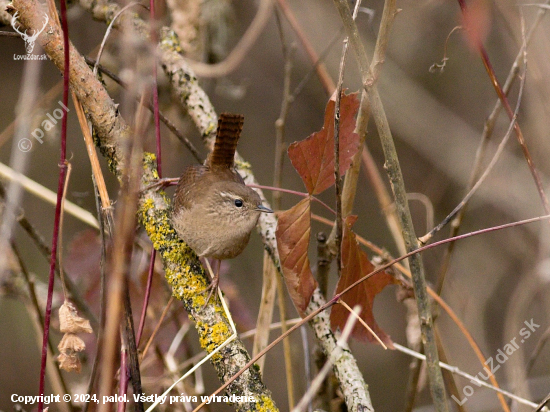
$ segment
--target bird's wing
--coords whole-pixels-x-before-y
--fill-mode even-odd
[[[204,176],[208,169],[204,166],[194,165],[195,166],[190,166],[185,169],[177,185],[174,198],[174,206],[175,210],[182,208],[188,209],[192,207],[193,201],[196,197],[195,193],[197,190],[197,182]]]

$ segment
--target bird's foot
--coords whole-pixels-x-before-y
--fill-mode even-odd
[[[219,277],[220,276],[216,275],[212,278],[210,285],[201,292],[199,293],[203,294],[207,292],[209,292],[205,303],[201,309],[202,311],[207,306],[213,294],[217,294],[219,287]]]

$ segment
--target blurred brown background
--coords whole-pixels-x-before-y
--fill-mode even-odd
[[[478,55],[469,45],[463,29],[450,35],[445,70],[430,74],[429,67],[442,61],[447,36],[462,20],[456,1],[398,1],[399,12],[392,28],[386,60],[380,70],[378,85],[396,144],[408,192],[426,194],[434,208],[436,225],[463,197],[485,120],[498,99]],[[486,356],[494,356],[531,318],[541,326],[495,375],[502,387],[513,391],[511,377],[524,365],[549,324],[548,273],[548,226],[542,222],[468,239],[458,242],[442,295],[466,325]],[[229,111],[245,114],[245,126],[238,152],[251,163],[260,184],[272,184],[275,123],[281,108],[284,63],[279,32],[273,15],[243,63],[225,78],[201,82],[218,112]],[[502,157],[470,204],[461,233],[543,214],[541,203],[517,142],[513,134]],[[38,341],[25,306],[4,288],[0,303],[0,410],[12,410],[9,394],[36,395],[38,386],[39,356]],[[548,137],[550,106],[549,19],[543,18],[529,45],[525,87],[518,120],[545,185],[548,181],[550,147]],[[484,42],[499,80],[504,81],[521,46],[521,15],[529,29],[539,8],[515,2],[474,0],[480,25],[487,33]],[[399,352],[382,350],[378,345],[352,344],[377,411],[402,410],[405,400],[409,359]],[[321,127],[328,96],[314,74],[293,103],[286,124],[286,142],[301,140]],[[227,277],[234,283],[253,326],[261,292],[262,245],[256,234],[244,254],[230,262]],[[20,90],[24,62],[13,59],[13,55],[26,53],[21,38],[0,37],[0,132],[14,120],[14,109]],[[288,1],[300,24],[319,55],[342,27],[332,1]],[[73,169],[68,195],[69,199],[95,214],[91,170],[72,104],[70,105],[68,148]],[[395,255],[396,248],[370,185],[362,174],[354,211],[360,216],[355,228],[358,233]],[[29,157],[28,177],[53,190],[57,187],[59,129],[25,155]],[[482,370],[467,342],[444,313],[436,320],[450,363],[474,375]],[[81,53],[91,53],[100,42],[107,26],[94,21],[79,5],[70,6],[69,37]],[[394,288],[387,288],[375,303],[377,322],[398,342],[405,345],[406,309],[395,298]],[[164,176],[176,177],[193,160],[184,147],[162,127]],[[55,207],[26,193],[21,207],[50,244]],[[286,386],[282,377],[282,351],[278,347],[267,356],[265,381],[282,410],[286,410]],[[245,0],[226,3],[233,11],[227,47],[232,48],[253,19],[258,3]],[[527,377],[535,403],[550,391],[549,349],[544,348]],[[376,1],[361,4],[372,14],[360,13],[357,22],[367,51],[371,56],[384,2]],[[25,234],[18,228],[14,236],[27,266],[40,282],[47,282],[48,265]],[[160,70],[161,109],[180,126],[202,152],[206,153],[190,120],[172,106],[170,92]],[[281,17],[286,42],[294,45],[291,91],[313,67],[285,19]],[[465,406],[468,411],[490,411],[500,409],[495,394],[479,388]],[[427,279],[435,284],[443,248],[424,252]],[[87,226],[66,216],[63,239],[65,251]],[[62,79],[58,70],[48,61],[42,65],[41,89],[44,93]],[[360,75],[352,52],[347,63],[345,86],[352,92],[360,89]],[[337,80],[341,49],[341,38],[329,51],[324,61],[332,78]],[[375,126],[371,123],[366,141],[381,171],[384,160]],[[422,203],[410,201],[418,236],[430,229]],[[284,171],[283,187],[303,191],[303,185],[287,159]],[[510,123],[501,113],[487,154],[491,157]],[[0,161],[9,165],[12,144],[16,143],[11,136],[1,144]],[[297,363],[295,372],[298,397],[305,389],[303,366]],[[298,333],[291,338],[297,362],[303,360],[301,339]],[[208,364],[205,368],[207,391],[217,388],[217,380]],[[430,411],[428,389],[423,389],[416,407]],[[112,175],[105,173],[112,198],[117,197],[118,185]],[[87,372],[71,379],[80,383],[73,392],[82,392],[87,382]],[[283,208],[289,208],[299,200],[295,196],[283,195]],[[103,63],[116,69],[116,57],[108,51]],[[518,91],[517,84],[510,93],[511,105],[515,107]],[[110,94],[116,101],[121,92],[109,82]],[[321,196],[328,204],[335,204],[331,190]],[[160,4],[165,24],[169,24],[168,9]],[[55,107],[43,107],[38,122]],[[457,376],[459,390],[469,382]],[[232,410],[217,403],[211,410]],[[444,229],[437,238],[446,238],[449,229]],[[137,318],[141,304],[138,300],[134,311]],[[316,223],[313,231],[328,229]],[[139,285],[140,266],[134,280]],[[316,260],[313,247],[309,258]],[[117,32],[109,40],[116,43]]]

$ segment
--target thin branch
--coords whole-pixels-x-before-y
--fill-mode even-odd
[[[26,232],[45,259],[49,262],[49,258],[51,254],[51,250],[45,242],[43,237],[27,219],[23,210],[19,209],[17,212],[17,217],[16,219],[22,229]],[[90,321],[95,331],[97,324],[97,319],[81,296],[79,290],[69,277],[67,277],[66,282],[71,298],[74,302],[80,311],[82,311]],[[0,198],[5,199],[6,195],[5,190],[1,182],[0,183]],[[62,268],[56,267],[56,274],[60,277],[60,271]]]
[[[352,18],[347,2],[343,0],[334,0],[351,42],[352,47],[356,54],[362,77],[363,86],[369,98],[373,115],[381,140],[386,161],[387,172],[391,183],[394,194],[398,217],[401,223],[407,251],[412,252],[417,249],[418,245],[407,200],[407,196],[402,174],[394,143],[389,126],[378,91],[374,83],[374,73],[370,70],[366,53],[360,40],[358,30]],[[433,318],[427,294],[423,263],[420,255],[411,254],[409,262],[413,276],[413,284],[421,325],[422,338],[427,356],[427,364],[430,381],[430,389],[435,408],[439,412],[448,411],[448,407],[445,388],[439,364],[439,359],[434,338],[433,325]]]
[[[462,371],[458,367],[452,366],[442,362],[439,362],[440,367],[474,382],[477,385],[486,387],[517,401],[522,404],[527,405],[531,407],[536,408],[538,404],[522,398],[512,393],[486,383],[486,382],[474,376]],[[411,350],[401,345],[394,342],[395,349],[410,356],[423,360],[425,360],[426,356],[417,352]]]
[[[98,72],[98,67],[107,41],[108,37],[109,37],[114,25],[117,20],[122,14],[124,12],[131,7],[138,5],[144,7],[145,6],[136,1],[127,4],[123,8],[118,11],[110,22],[104,35],[97,55],[96,57],[96,61],[93,68],[93,72],[96,77]]]
[[[29,314],[33,315],[35,328],[38,340],[43,334],[43,330],[44,320],[36,292],[35,282],[29,273],[18,249],[15,244],[12,244],[12,250],[17,259],[23,277],[28,289],[30,303],[25,303]],[[49,376],[49,380],[55,392],[65,394],[70,393],[62,373],[55,363],[53,356],[50,356],[47,371]],[[75,409],[71,401],[66,405],[58,405],[63,409],[67,411],[72,411]],[[48,341],[48,349],[50,355],[54,354],[55,350],[50,338]]]
[[[23,174],[9,167],[2,163],[0,163],[0,176],[20,184],[22,188],[48,203],[55,205],[56,201],[56,194],[51,190],[29,178]],[[79,220],[96,229],[98,228],[98,223],[94,215],[74,203],[70,201],[66,201],[64,206],[65,208],[65,213],[71,215]]]
[[[370,105],[367,95],[364,91],[361,95],[361,101],[355,129],[360,138],[360,145],[364,149],[357,152],[352,159],[352,164],[345,177],[342,193],[342,213],[345,218],[352,213],[356,192],[361,163],[364,163],[368,177],[375,191],[379,203],[400,253],[405,253],[406,249],[401,234],[402,230],[390,197],[387,191],[380,173],[365,144],[367,132],[367,127],[370,115]],[[376,80],[385,57],[390,31],[397,13],[396,0],[387,0],[385,2],[373,57],[370,67],[374,78]],[[329,249],[334,253],[333,241],[336,229],[333,229],[329,238]]]
[[[483,173],[465,196],[447,217],[446,217],[435,227],[427,234],[419,238],[420,243],[426,243],[438,232],[444,227],[464,208],[467,203],[476,192],[477,190],[483,183],[497,162],[505,147],[514,127],[517,122],[517,116],[521,105],[525,81],[525,71],[520,84],[520,88],[515,111],[507,131],[497,149],[493,157]]]
[[[450,306],[432,289],[428,286],[427,291],[431,298],[435,300],[437,304],[443,308],[443,309],[457,326],[466,339],[476,355],[482,367],[488,364],[478,345],[471,334]],[[381,256],[384,256],[386,261],[391,260],[392,262],[396,261],[383,250],[357,234],[357,241],[370,249],[375,253]],[[405,266],[397,262],[393,265],[404,275],[410,279],[412,279],[412,274]],[[333,222],[316,215],[312,215],[313,219],[328,225],[332,226]],[[461,236],[454,238],[449,238],[436,244],[451,243],[455,240],[452,239],[461,239]],[[491,374],[490,379],[494,386],[498,388],[498,384],[493,374]],[[476,234],[486,233],[487,229],[480,231]],[[411,289],[411,287],[407,282],[405,286]],[[425,246],[418,250],[425,250]],[[511,226],[503,225],[507,227]]]
[[[160,328],[160,327],[168,312],[171,306],[174,301],[174,296],[171,296],[170,300],[169,300],[164,309],[151,335],[148,340],[144,349],[143,350],[142,354],[142,358],[145,358],[146,355],[148,350]]]
[[[283,93],[279,117],[275,123],[276,139],[274,157],[274,171],[273,186],[279,189],[282,185],[284,160],[286,152],[285,135],[285,129],[286,121],[292,101],[290,94],[292,67],[292,53],[294,49],[286,44],[279,11],[275,14],[281,42],[284,61],[284,70]],[[286,324],[287,306],[282,277],[277,276],[277,270],[273,262],[269,258],[269,254],[264,251],[264,271],[269,271],[264,274],[264,280],[262,288],[262,305],[258,320],[258,327],[260,323],[260,318],[264,310],[269,312],[271,321],[273,308],[267,308],[267,301],[264,306],[264,296],[273,296],[269,302],[270,306],[275,304],[275,292],[277,292],[279,311],[279,317],[281,321],[283,334],[288,328]],[[283,346],[288,403],[290,409],[295,405],[294,392],[294,381],[293,360],[290,340],[284,340]],[[282,192],[277,190],[272,193],[273,206],[276,211],[281,208]],[[265,347],[267,343],[267,338],[261,346],[255,347],[254,354]],[[260,364],[263,370],[263,357]],[[266,327],[267,319],[265,319],[264,328]]]
[[[355,325],[356,321],[361,318],[358,315],[361,307],[357,306],[350,310],[356,315],[354,316],[349,316],[347,320],[341,335],[336,344],[336,347],[327,359],[326,363],[312,382],[311,385],[303,396],[299,403],[292,410],[292,412],[304,412],[323,383],[326,377],[329,373],[335,360],[336,360],[341,356],[343,351],[347,349],[347,342]]]
[[[258,10],[251,24],[236,46],[222,62],[214,64],[207,64],[195,61],[188,61],[189,64],[199,77],[222,77],[228,75],[240,65],[257,39],[264,29],[272,14],[273,0],[261,0]]]
[[[267,252],[264,252],[263,265],[263,273],[262,290],[260,303],[260,307],[256,323],[256,328],[257,332],[254,336],[253,347],[253,356],[265,347],[269,339],[269,326],[272,321],[274,305],[275,305],[275,296],[277,288],[277,276],[276,269]],[[265,359],[262,358],[258,363],[261,372],[264,373],[264,363]],[[283,322],[287,319],[281,318]],[[290,367],[288,373],[292,372]],[[288,366],[285,361],[285,367]],[[291,404],[294,404],[293,399]]]
[[[535,183],[544,209],[547,214],[550,213],[550,204],[544,190],[543,184],[538,171],[531,156],[518,122],[514,122],[514,129],[517,139],[525,158]],[[487,51],[480,40],[477,45],[481,58],[494,88],[510,120],[513,121],[514,117],[514,113],[508,101],[506,94],[499,83],[491,63],[489,59]],[[465,0],[457,0],[464,16],[467,12],[467,8]]]
[[[60,230],[61,211],[65,180],[65,176],[67,171],[66,158],[67,124],[68,113],[63,110],[61,130],[61,137],[60,158],[59,165],[60,169],[58,181],[57,197],[54,221],[54,227],[52,240],[50,266],[46,307],[44,315],[44,332],[42,349],[40,379],[39,386],[39,394],[44,396],[45,386],[45,370],[48,351],[47,350],[47,345],[49,334],[55,274],[58,242],[58,238]],[[62,35],[64,48],[63,61],[63,95],[62,99],[64,107],[68,106],[69,84],[69,41],[68,32],[67,13],[65,0],[61,0],[60,4]],[[39,412],[43,412],[43,397],[41,397],[37,406]]]
[[[313,47],[309,41],[302,28],[285,0],[277,0],[278,5],[287,19],[305,50],[311,62],[315,65],[315,69],[320,80],[326,92],[329,97],[334,92],[335,88],[334,82],[328,73],[324,63],[322,63]]]
[[[477,180],[482,168],[486,150],[494,129],[498,117],[502,108],[502,103],[500,99],[497,99],[494,108],[485,123],[483,132],[477,149],[476,156],[469,179],[466,192],[470,190]],[[533,33],[540,23],[546,12],[542,7],[538,11],[534,21],[526,35],[522,46],[519,51],[509,72],[503,87],[503,92],[507,95],[518,76],[520,65],[525,56],[526,48],[530,43]],[[443,259],[438,276],[438,289],[442,290],[446,273],[450,264],[454,249],[454,244],[450,242],[444,253]],[[450,237],[454,237],[458,234],[462,220],[466,211],[466,207],[463,207],[451,224]],[[547,0],[545,4],[550,4],[550,0]]]
[[[173,122],[169,119],[159,110],[159,118],[165,125],[187,148],[198,162],[202,164],[204,161],[196,148],[190,140],[184,135],[182,131],[177,128]],[[98,69],[122,87],[128,89],[128,85],[124,82],[115,74],[101,65],[98,65]],[[88,57],[84,57],[88,65],[95,66],[96,61]],[[153,113],[153,103],[146,101],[144,103],[149,110]],[[137,100],[141,101],[141,97],[136,97]]]

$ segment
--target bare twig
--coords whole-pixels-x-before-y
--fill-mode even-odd
[[[334,82],[328,73],[324,64],[320,60],[316,52],[312,46],[299,23],[285,0],[277,0],[278,4],[291,26],[305,50],[312,63],[315,64],[315,69],[320,80],[326,92],[329,96],[334,92],[335,88]]]
[[[497,162],[506,145],[516,123],[517,115],[521,104],[523,91],[523,87],[525,83],[525,74],[523,75],[520,87],[516,108],[508,129],[489,164],[481,176],[451,213],[446,217],[435,227],[427,234],[419,238],[420,242],[424,244],[428,242],[436,233],[449,223],[466,204],[485,180]]]
[[[478,147],[473,167],[471,172],[466,190],[466,193],[472,188],[481,172],[486,150],[491,137],[499,114],[502,109],[502,102],[498,98],[491,113],[485,123],[483,132]],[[509,72],[503,87],[503,93],[508,94],[518,75],[520,68],[520,63],[523,61],[525,52],[524,47],[529,45],[535,30],[538,26],[546,13],[545,9],[541,8],[538,11],[534,21],[524,39],[524,43],[519,51]],[[438,289],[442,290],[446,274],[453,254],[454,244],[450,243],[446,249],[443,257],[441,267],[438,276]],[[466,211],[466,206],[460,210],[460,211],[452,223],[449,237],[453,237],[458,234],[462,220]],[[550,0],[547,0],[545,4],[550,4]]]
[[[341,335],[336,344],[336,347],[329,357],[321,370],[312,382],[311,385],[303,396],[299,403],[292,410],[292,412],[301,412],[305,411],[307,407],[329,373],[335,360],[339,357],[346,348],[346,344],[350,336],[356,321],[361,318],[358,315],[361,307],[357,306],[350,310],[356,315],[354,316],[349,316],[347,320]]]
[[[543,184],[538,171],[531,156],[518,122],[514,122],[514,129],[517,139],[536,185],[544,209],[546,213],[550,213],[550,204],[544,190]],[[478,38],[479,43],[476,45],[479,51],[481,58],[494,88],[510,120],[514,121],[514,113],[508,101],[506,94],[497,79],[494,70],[490,61],[486,49]],[[464,16],[467,12],[467,8],[465,0],[457,0]]]
[[[66,167],[67,169],[64,184],[61,202],[61,206],[60,213],[61,213],[59,227],[59,244],[63,245],[63,238],[64,208],[64,204],[66,200],[68,185],[69,184],[72,167],[70,163],[66,161]],[[68,290],[64,274],[64,271],[61,269],[59,271],[61,283],[63,291],[65,302],[68,298]],[[59,267],[63,269],[63,256],[62,249],[60,249],[58,255],[58,263]]]
[[[143,350],[142,354],[142,358],[145,358],[146,355],[148,350],[160,328],[161,325],[173,302],[174,302],[174,298],[175,297],[171,296],[162,313],[153,332],[149,338],[145,347]]]
[[[209,64],[193,61],[188,61],[190,65],[199,77],[220,77],[228,75],[240,65],[268,22],[271,15],[273,4],[273,0],[261,0],[257,13],[249,27],[238,43],[228,56],[222,62],[214,64]]]
[[[98,72],[98,67],[108,38],[116,21],[122,14],[124,12],[131,7],[138,5],[145,7],[145,6],[136,1],[127,4],[115,14],[108,26],[103,37],[98,53],[96,57],[96,61],[93,68],[93,72],[96,77]]]
[[[443,309],[457,326],[466,339],[476,355],[482,367],[486,366],[487,362],[474,338],[450,306],[432,289],[428,286],[427,291],[431,298],[435,300]],[[385,251],[358,235],[356,240],[370,249],[375,253],[382,256],[388,255]],[[412,274],[405,266],[400,263],[395,263],[394,267],[398,269],[401,273],[412,280]],[[313,214],[312,219],[326,224],[332,226],[333,222],[319,216]],[[434,244],[440,244],[451,243],[455,240],[463,239],[462,235],[456,237],[447,239]],[[498,388],[498,384],[493,374],[489,378],[494,386]],[[489,229],[485,229],[475,232],[477,234],[486,233]],[[400,261],[403,259],[394,259],[390,257],[391,262]],[[426,250],[426,245],[418,250]],[[498,228],[510,227],[509,224]],[[539,218],[535,218],[537,221],[545,218],[543,217]],[[408,256],[413,252],[409,252],[403,256]],[[535,220],[528,220],[529,223]],[[409,284],[404,285],[410,288]]]
[[[44,395],[45,385],[45,371],[47,355],[47,345],[49,333],[52,301],[55,275],[58,241],[60,227],[62,200],[64,191],[65,177],[67,171],[66,166],[67,116],[67,112],[63,111],[61,133],[60,161],[59,164],[60,170],[58,182],[57,196],[51,252],[48,288],[48,293],[44,318],[44,334],[42,350],[41,366],[39,388],[40,395]],[[66,3],[62,0],[60,2],[62,35],[64,48],[63,61],[63,104],[66,108],[68,104],[69,86],[69,42]],[[37,406],[39,412],[43,412],[43,398],[41,397]]]
[[[463,29],[462,28],[462,26],[455,26],[449,33],[446,39],[444,46],[443,59],[442,57],[441,63],[435,63],[431,65],[428,72],[433,73],[437,70],[441,73],[443,72],[447,62],[449,60],[447,56],[447,50],[449,41],[451,36],[455,31]]]
[[[292,57],[293,47],[286,44],[283,28],[280,19],[280,14],[277,10],[276,17],[277,25],[281,41],[283,57],[285,62],[284,67],[283,95],[281,105],[281,110],[278,118],[275,123],[276,139],[276,144],[274,156],[274,171],[273,186],[279,189],[282,185],[283,169],[286,151],[285,138],[285,133],[286,119],[292,102],[290,94],[291,77],[292,69]],[[273,262],[267,263],[268,254],[264,252],[264,269],[268,264],[270,268],[269,274],[273,277],[274,282],[270,282],[270,286],[273,290],[267,289],[266,284],[267,277],[264,277],[264,282],[262,290],[262,298],[264,295],[274,295],[275,289],[277,290],[279,311],[279,317],[281,321],[283,334],[288,328],[286,324],[287,310],[285,296],[285,290],[282,277],[276,275],[276,268]],[[293,359],[290,340],[283,341],[283,346],[288,403],[290,409],[295,405],[294,392],[294,382]],[[282,191],[274,191],[272,195],[273,206],[275,210],[281,209]],[[262,346],[262,350],[266,345],[267,341]],[[271,303],[275,303],[274,299]]]
[[[399,162],[389,126],[377,88],[374,84],[374,74],[369,68],[368,59],[364,48],[360,40],[357,28],[353,20],[347,3],[343,0],[334,0],[351,42],[352,47],[356,54],[362,77],[363,86],[369,98],[374,119],[378,129],[386,160],[387,171],[394,194],[398,217],[403,228],[404,238],[408,253],[418,249],[418,245],[408,205],[406,192]],[[423,263],[420,255],[411,254],[409,262],[413,276],[413,283],[421,324],[422,336],[426,354],[431,394],[436,410],[440,412],[448,410],[446,395],[440,367],[436,344],[434,340],[433,325],[433,318],[427,294]]]
[[[352,164],[345,177],[342,192],[342,213],[345,218],[352,213],[361,162],[365,164],[366,173],[374,189],[380,205],[399,251],[402,255],[406,250],[401,234],[402,230],[390,197],[386,189],[379,171],[365,143],[367,132],[367,127],[370,114],[370,105],[367,95],[364,91],[361,95],[361,101],[355,129],[360,138],[360,144],[364,149],[357,152],[352,159]],[[397,10],[395,0],[385,1],[373,59],[370,66],[374,79],[376,79],[384,60],[390,32]],[[329,249],[334,253],[333,241],[335,233],[334,228],[329,238]]]
[[[0,176],[15,182],[27,191],[33,194],[51,204],[55,204],[56,194],[44,186],[38,183],[19,172],[1,163],[0,164]],[[65,212],[90,226],[96,229],[98,228],[98,222],[94,216],[89,212],[74,203],[70,201],[66,201],[64,206],[65,208]]]
[[[277,277],[276,269],[267,252],[264,252],[263,267],[263,272],[262,291],[260,305],[256,327],[257,332],[254,337],[253,348],[253,356],[256,354],[266,346],[269,338],[269,325],[271,324],[275,300],[276,288],[277,288],[276,281]],[[264,373],[264,363],[265,359],[261,359],[258,363],[261,372]]]
[[[202,164],[204,160],[200,155],[198,151],[191,141],[184,135],[182,131],[177,128],[173,122],[169,119],[159,110],[159,118],[165,125],[187,148],[198,162]],[[101,65],[98,65],[98,69],[118,84],[124,88],[128,88],[128,85],[120,79],[120,77],[115,74]],[[85,57],[86,62],[91,66],[95,66],[95,60],[88,57]],[[153,113],[153,103],[146,101],[144,103],[149,110]],[[140,97],[135,98],[141,101],[143,100]]]
[[[537,407],[537,404],[530,401],[517,396],[512,393],[491,385],[480,379],[461,370],[457,367],[452,366],[442,362],[439,362],[440,367],[445,369],[453,373],[463,377],[471,381],[474,381],[476,385],[486,387],[517,401],[520,403],[533,407]],[[426,356],[417,352],[411,350],[401,345],[394,342],[395,349],[401,352],[417,358],[422,360],[426,360]]]
[[[13,243],[12,249],[16,257],[24,279],[28,289],[30,303],[26,302],[26,306],[29,313],[34,320],[33,324],[36,332],[37,340],[43,335],[44,320],[36,292],[35,283],[29,273],[18,249]],[[47,371],[51,384],[55,392],[65,394],[70,393],[62,373],[55,363],[54,356],[55,350],[50,338],[48,344],[49,357]],[[71,401],[68,404],[59,406],[66,411],[72,411],[75,409]]]

